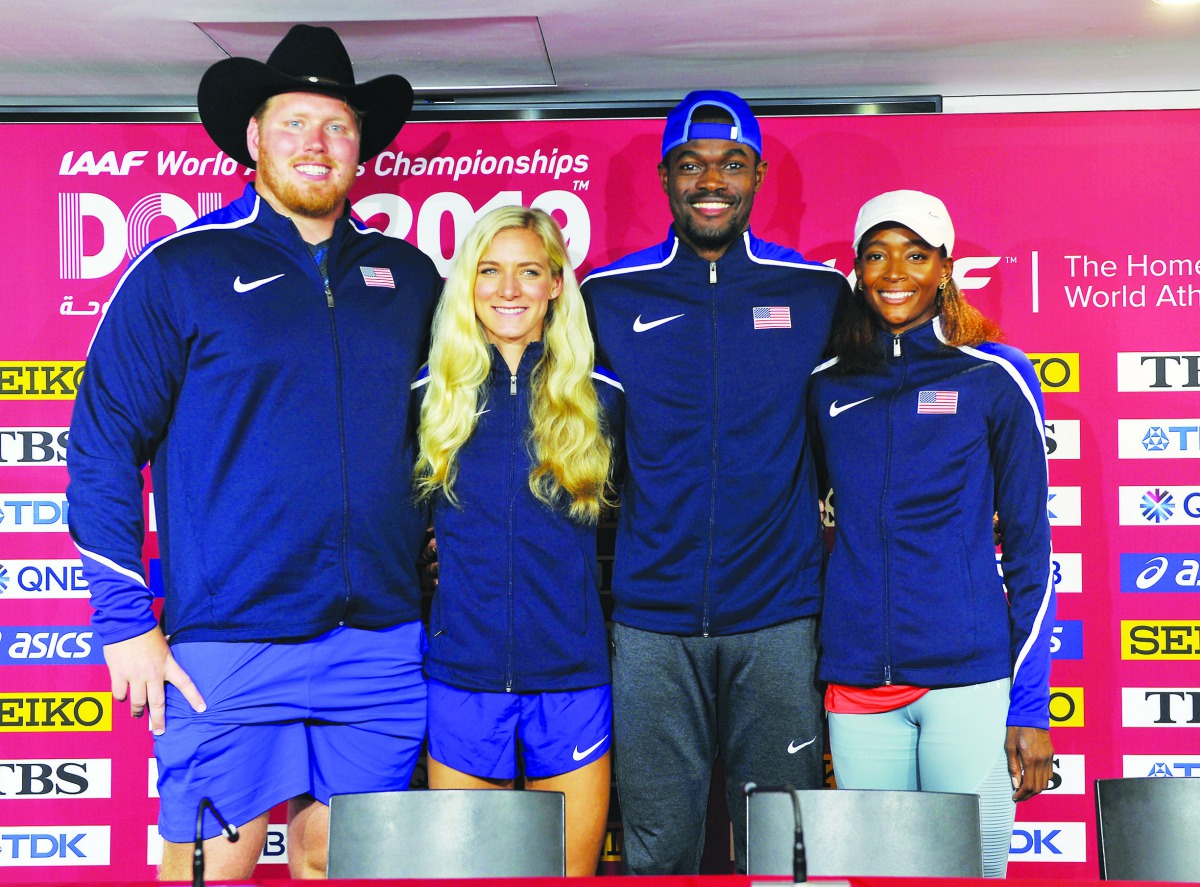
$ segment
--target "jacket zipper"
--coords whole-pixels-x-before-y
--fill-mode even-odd
[[[328,275],[322,275],[323,289],[330,319],[334,359],[341,484],[342,488],[342,523],[340,545],[344,585],[343,608],[343,618],[348,610],[353,593],[349,564],[349,534],[350,512],[348,466],[345,417],[343,374],[337,323],[335,300]],[[333,238],[331,238],[329,252],[326,260],[327,266],[332,265]],[[320,267],[313,256],[314,263],[320,274]],[[339,624],[344,624],[344,620],[339,620]]]
[[[900,335],[893,334],[893,357],[901,359],[900,368],[900,380],[889,400],[886,425],[887,431],[886,441],[884,482],[880,506],[881,534],[881,550],[883,554],[884,573],[883,590],[883,627],[885,660],[883,672],[884,676],[884,685],[892,685],[891,663],[892,655],[891,637],[890,580],[890,563],[889,554],[886,504],[889,496],[894,424],[893,414],[896,397],[903,386],[906,373],[906,366],[903,360]]]
[[[710,504],[708,552],[704,581],[702,636],[708,637],[711,618],[711,577],[715,546],[715,534],[717,499],[719,404],[718,327],[716,285],[718,281],[717,266],[716,261],[709,261],[709,277],[711,304],[712,330],[713,402],[711,462]]]
[[[511,443],[508,500],[508,574],[505,692],[513,692],[514,672],[515,629],[514,624],[514,541],[516,529],[515,510],[516,498],[514,488],[518,445],[518,425],[519,401],[514,401],[518,394],[516,373],[511,373],[509,390],[510,432],[509,438]]]

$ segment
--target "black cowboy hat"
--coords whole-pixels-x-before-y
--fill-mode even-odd
[[[290,92],[312,92],[339,97],[361,114],[360,162],[374,157],[394,139],[411,111],[413,95],[410,83],[400,75],[386,75],[356,86],[350,57],[336,32],[326,27],[294,25],[265,62],[235,56],[212,64],[200,81],[197,100],[199,115],[205,128],[218,147],[241,164],[254,169],[255,163],[247,151],[246,126],[259,106],[273,95]]]

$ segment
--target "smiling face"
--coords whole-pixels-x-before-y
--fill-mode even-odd
[[[939,287],[951,278],[953,260],[942,256],[942,250],[931,246],[908,228],[888,223],[868,232],[861,241],[859,257],[855,261],[856,274],[862,286],[867,304],[876,315],[882,327],[897,334],[923,323],[933,317]]]
[[[541,239],[534,231],[522,228],[505,228],[496,234],[478,262],[474,283],[474,303],[476,316],[483,326],[487,340],[496,345],[514,373],[526,345],[541,338],[549,303],[560,295],[563,285],[563,278],[554,274]]]
[[[673,149],[658,167],[662,186],[668,198],[677,234],[704,259],[715,262],[748,227],[754,197],[761,186],[767,164],[759,160],[754,149],[739,142],[721,139],[694,139]]]
[[[330,225],[342,213],[343,203],[356,177],[360,138],[354,112],[340,99],[313,93],[283,93],[270,99],[258,117],[251,119],[247,131],[248,151],[257,164],[256,189],[277,211],[298,221],[311,220]]]

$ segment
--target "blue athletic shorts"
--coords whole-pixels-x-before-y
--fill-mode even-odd
[[[406,790],[424,737],[427,693],[422,670],[426,641],[422,623],[416,621],[377,631],[340,627],[309,641],[295,644],[215,642],[180,643],[171,648],[174,658],[195,683],[208,707],[196,714],[175,687],[167,685],[165,733],[154,738],[160,798],[159,832],[168,842],[193,842],[198,804],[207,795],[230,822],[243,825],[281,802],[306,793],[327,805],[332,794]],[[204,816],[204,837],[213,837],[220,831],[212,816]]]
[[[611,746],[612,701],[610,684],[576,691],[520,694],[469,691],[429,679],[429,756],[450,768],[481,778],[512,779],[521,771],[527,778],[544,778],[570,772],[600,759]]]

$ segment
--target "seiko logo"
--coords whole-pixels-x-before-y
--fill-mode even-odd
[[[115,151],[105,152],[97,159],[91,150],[82,152],[76,157],[73,151],[66,152],[60,161],[59,175],[68,176],[83,174],[94,176],[104,174],[119,176],[128,176],[131,169],[142,166],[149,152],[144,150],[125,152],[119,160]]]
[[[1079,392],[1079,353],[1031,353],[1027,355],[1037,372],[1043,392]]]
[[[111,827],[106,825],[72,825],[55,827],[5,826],[0,828],[0,866],[108,866],[110,862],[110,849]],[[48,828],[58,829],[51,832]]]
[[[1051,688],[1049,704],[1049,718],[1053,727],[1084,727],[1084,691],[1082,687],[1057,687]]]
[[[15,799],[45,798],[50,799],[83,797],[90,798],[111,798],[111,760],[105,759],[36,760],[0,760],[0,797]]]
[[[44,362],[18,362],[0,363],[0,400],[71,400],[76,396],[84,370],[84,361],[48,361]]]
[[[1200,553],[1168,553],[1124,554],[1120,554],[1120,588],[1126,592],[1191,592],[1200,591]]]
[[[1122,727],[1200,727],[1200,688],[1129,688],[1122,688]]]
[[[1151,352],[1147,353],[1121,352],[1117,354],[1118,384],[1117,390],[1123,392],[1151,392],[1200,389],[1200,353]]]
[[[38,731],[57,732],[106,732],[111,730],[112,693],[55,693],[0,693],[0,732],[34,732]]]
[[[1200,624],[1192,621],[1170,620],[1155,621],[1139,620],[1121,620],[1122,642],[1122,659],[1200,660]]]
[[[21,427],[0,428],[0,465],[15,466],[37,465],[37,466],[65,464],[69,429],[65,427],[43,428]]]

